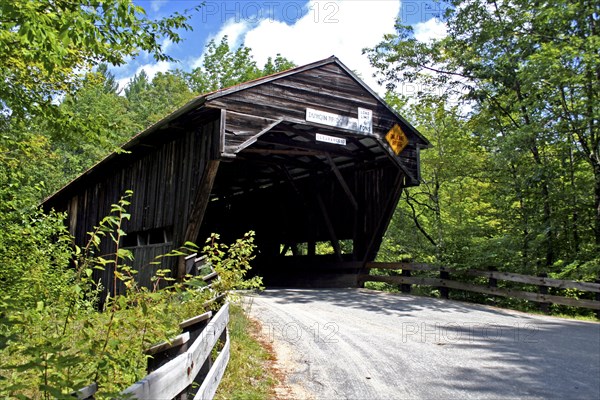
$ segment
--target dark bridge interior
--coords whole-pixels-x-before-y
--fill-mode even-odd
[[[198,240],[205,238],[212,232],[220,232],[223,239],[231,242],[250,230],[255,231],[259,252],[257,260],[257,273],[263,276],[266,284],[283,285],[333,285],[351,286],[351,278],[347,276],[340,280],[340,272],[356,272],[365,258],[376,252],[379,244],[369,240],[369,233],[374,234],[378,227],[373,221],[382,222],[387,203],[394,201],[402,182],[403,175],[377,141],[370,137],[344,135],[345,146],[316,141],[317,133],[335,137],[337,132],[306,125],[281,123],[258,139],[255,143],[239,152],[236,158],[221,162],[213,187],[204,222]],[[306,274],[307,269],[313,269],[312,274]]]

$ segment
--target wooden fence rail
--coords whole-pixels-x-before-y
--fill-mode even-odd
[[[147,367],[148,375],[123,391],[122,395],[127,398],[138,399],[185,399],[192,398],[196,400],[212,399],[222,378],[230,357],[230,341],[227,327],[229,320],[229,303],[225,302],[215,314],[211,310],[180,323],[181,334],[171,340],[153,346],[144,352],[150,356]],[[72,394],[80,400],[93,400],[99,387],[94,383]],[[198,273],[205,264],[205,260],[192,255],[186,259],[186,269],[188,273]],[[203,277],[210,287],[213,281],[220,279],[211,267],[211,272]],[[219,294],[204,304],[205,308],[213,303],[224,299],[224,294]],[[221,349],[214,362],[211,357],[216,347]],[[216,346],[220,342],[222,346]]]
[[[206,377],[202,379],[200,387],[195,394],[194,399],[212,399],[222,376],[229,359],[229,338],[226,328],[229,318],[229,308],[227,302],[214,317],[194,342],[189,346],[188,350],[172,359],[148,375],[125,390],[122,394],[137,399],[172,399],[190,389],[194,382],[198,383],[196,378],[207,361],[210,357],[212,351],[220,337],[225,337],[224,345],[218,358],[210,368]]]
[[[438,287],[443,296],[447,298],[450,289],[454,289],[498,296],[521,299],[541,303],[550,303],[596,310],[600,310],[600,303],[598,299],[600,292],[600,283],[595,283],[553,279],[545,277],[538,277],[513,273],[494,271],[466,270],[459,270],[425,264],[401,263],[391,263],[371,262],[366,264],[366,269],[381,269],[402,270],[402,275],[391,276],[363,274],[359,276],[359,282],[383,282],[403,286],[405,290],[412,285],[420,285]],[[568,288],[595,293],[597,300],[579,299],[546,294],[544,288],[548,287],[564,289]],[[538,293],[510,288],[497,287],[497,280],[513,282],[529,285],[534,285],[538,287]],[[488,278],[488,285],[484,286],[457,280],[457,276],[483,277]],[[417,276],[411,276],[410,271],[428,271],[439,272],[440,278]]]

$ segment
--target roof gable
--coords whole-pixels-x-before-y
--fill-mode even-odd
[[[362,108],[373,112],[373,134],[383,143],[386,133],[397,123],[409,137],[410,146],[396,160],[402,165],[408,165],[415,185],[418,180],[418,148],[427,147],[431,144],[409,123],[395,111],[336,57],[332,57],[198,96],[180,108],[136,135],[121,147],[127,152],[114,152],[75,179],[49,198],[56,197],[60,192],[71,191],[76,186],[105,173],[116,165],[136,157],[136,153],[147,151],[148,144],[152,147],[174,139],[183,132],[201,124],[214,120],[220,109],[227,115],[221,128],[221,136],[229,136],[239,143],[248,142],[244,134],[255,135],[265,129],[269,129],[281,122],[292,123],[296,122],[319,127],[319,123],[307,117],[309,110],[332,114],[343,119],[357,119],[358,109]],[[353,135],[359,133],[349,125],[335,128],[337,132]],[[227,156],[227,149],[221,146],[221,155]],[[254,130],[243,131],[249,126],[254,126]]]
[[[260,78],[204,95],[203,98],[207,105],[213,104],[219,107],[227,107],[228,100],[242,98],[245,92],[262,92],[272,91],[275,97],[277,90],[288,89],[286,93],[279,93],[286,96],[295,95],[298,103],[302,104],[302,97],[308,97],[318,110],[320,104],[326,113],[328,109],[336,109],[332,105],[336,98],[348,103],[354,95],[367,108],[376,108],[385,114],[388,119],[396,119],[407,134],[411,136],[413,144],[422,147],[430,147],[430,142],[415,128],[391,107],[374,91],[336,57],[332,56],[326,59]],[[259,100],[268,100],[269,94],[265,96],[259,96]],[[319,96],[323,98],[320,103],[315,98]],[[351,119],[357,116],[346,115]],[[253,102],[256,106],[262,103]]]

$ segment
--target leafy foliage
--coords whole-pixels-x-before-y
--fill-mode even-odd
[[[132,79],[129,86],[125,89],[125,93],[128,104],[128,117],[135,126],[137,131],[141,131],[183,105],[192,98],[194,94],[189,87],[187,77],[180,71],[171,71],[164,73],[158,73],[150,83],[143,69],[141,72]]]
[[[253,253],[256,247],[254,243],[254,232],[250,231],[231,245],[227,245],[219,242],[220,236],[217,234],[213,234],[207,240],[203,253],[207,255],[207,259],[221,278],[221,280],[216,287],[221,291],[225,292],[229,292],[233,290],[256,289],[260,289],[262,285],[262,278],[257,276],[250,279],[246,280],[246,276],[251,268],[250,261],[254,259]]]
[[[230,246],[218,243],[216,234],[209,241],[210,245],[206,247],[207,256],[221,274],[218,284],[208,291],[200,277],[189,277],[183,282],[176,283],[169,275],[169,271],[158,271],[153,289],[138,286],[135,279],[136,272],[128,265],[132,254],[118,246],[124,234],[121,228],[122,222],[130,217],[126,210],[130,193],[113,206],[111,214],[105,217],[90,235],[90,240],[85,248],[70,249],[70,238],[61,226],[60,216],[43,217],[26,227],[36,240],[30,242],[4,240],[3,245],[10,249],[27,244],[37,258],[12,261],[10,270],[2,272],[3,293],[0,299],[0,355],[3,362],[0,366],[0,378],[4,381],[0,392],[2,396],[58,398],[68,397],[70,393],[94,381],[100,385],[99,397],[115,397],[127,386],[145,376],[146,359],[143,350],[154,343],[167,340],[176,334],[179,322],[205,311],[205,303],[218,293],[226,293],[233,289],[259,287],[261,279],[244,280],[254,249],[252,232]],[[104,305],[104,312],[97,312],[99,284],[91,279],[95,268],[114,270],[114,281],[109,283],[109,296]],[[97,255],[96,251],[103,240],[110,240],[117,246],[114,254]],[[184,247],[161,257],[178,257],[196,249],[195,245],[189,243]],[[58,241],[52,241],[48,237],[58,232],[62,232]],[[166,289],[158,290],[160,280],[168,282]],[[74,260],[73,268],[68,261],[71,256]],[[3,254],[14,254],[4,250]]]
[[[144,13],[144,9],[136,5],[130,0],[110,0],[106,1],[88,0],[76,2],[68,0],[15,0],[0,2],[0,62],[3,66],[0,76],[0,103],[14,113],[21,114],[41,111],[40,106],[49,104],[52,96],[59,92],[71,92],[79,85],[79,76],[73,71],[87,69],[100,63],[122,65],[128,56],[136,55],[141,50],[151,54],[158,60],[171,59],[159,46],[163,37],[175,43],[181,40],[177,30],[190,28],[187,22],[189,14],[174,14],[161,20],[149,20]]]
[[[201,94],[236,85],[240,83],[285,70],[295,66],[292,62],[277,54],[274,60],[270,57],[262,70],[257,65],[253,58],[251,49],[243,45],[234,50],[230,47],[227,36],[224,36],[218,45],[213,39],[207,44],[201,67],[194,69],[188,76],[190,87],[194,92]]]
[[[444,20],[448,32],[445,38],[424,43],[416,40],[411,27],[398,24],[396,34],[385,36],[382,42],[365,52],[392,94],[408,82],[423,90],[412,98],[395,102],[419,126],[424,135],[433,139],[434,149],[422,153],[424,185],[406,192],[386,240],[387,249],[423,260],[479,269],[489,267],[531,274],[545,273],[563,277],[595,279],[600,271],[598,253],[600,242],[600,156],[597,94],[600,90],[599,21],[591,2],[570,2],[558,0],[540,3],[517,0],[493,2],[478,0],[459,0],[451,2]]]

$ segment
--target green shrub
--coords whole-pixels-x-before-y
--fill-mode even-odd
[[[56,214],[44,215],[39,211],[22,215],[26,222],[19,228],[13,223],[14,231],[1,238],[0,258],[5,266],[0,277],[2,291],[0,305],[0,397],[35,398],[66,398],[74,391],[96,381],[100,387],[96,398],[114,398],[125,388],[146,375],[147,356],[142,351],[155,343],[167,340],[178,333],[178,323],[205,311],[205,303],[219,292],[260,287],[260,279],[244,280],[255,247],[252,231],[230,246],[218,242],[218,235],[212,235],[204,249],[221,279],[208,289],[200,277],[188,277],[182,282],[177,282],[164,270],[159,270],[154,280],[168,281],[169,285],[161,290],[139,287],[135,280],[136,272],[128,265],[132,258],[131,253],[119,247],[123,233],[122,222],[130,217],[126,210],[132,192],[128,192],[91,233],[87,247],[72,249],[69,244],[73,242],[60,222],[64,216]],[[102,312],[97,311],[98,297],[102,287],[92,279],[93,268],[114,268],[115,274]],[[178,257],[196,251],[197,246],[187,242],[184,247],[160,257]],[[104,239],[116,244],[116,253],[98,256],[97,250]],[[116,290],[117,286],[126,288],[121,294]],[[20,254],[19,246],[28,251]]]

